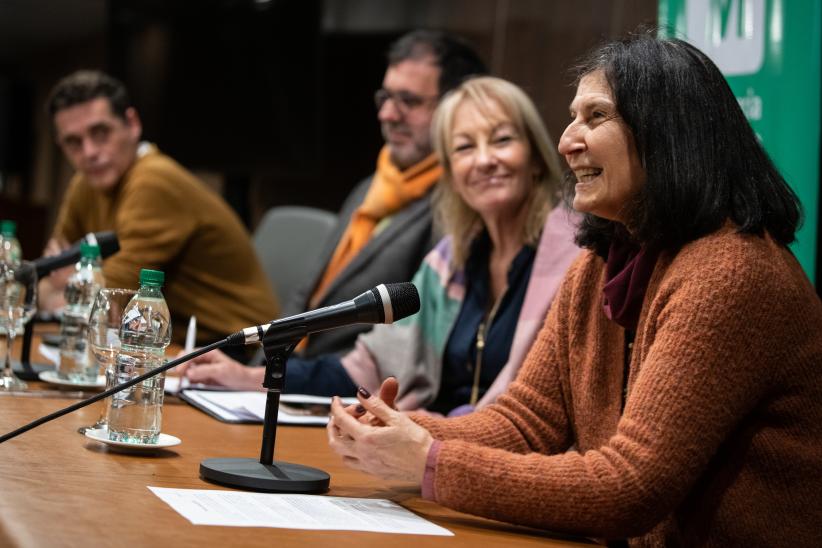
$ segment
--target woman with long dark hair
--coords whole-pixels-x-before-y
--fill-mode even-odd
[[[632,545],[819,545],[822,498],[822,304],[789,248],[801,216],[797,199],[760,146],[721,73],[705,55],[685,42],[640,35],[600,47],[581,64],[570,122],[558,145],[571,169],[573,207],[586,216],[576,236],[588,250],[572,265],[519,375],[494,405],[466,417],[443,420],[394,412],[391,399],[360,393],[361,408],[333,404],[329,443],[350,466],[387,478],[409,480],[421,485],[423,496],[459,510],[537,527],[611,539],[629,539]],[[390,379],[380,392],[387,397],[397,390]]]

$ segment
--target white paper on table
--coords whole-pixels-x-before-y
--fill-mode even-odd
[[[162,488],[147,486],[153,493],[193,524],[201,525],[287,528],[292,529],[361,531],[385,533],[454,536],[450,531],[418,516],[394,502],[383,499],[346,498],[312,495],[254,493],[235,491]]]
[[[226,421],[242,421],[263,422],[265,415],[266,393],[255,391],[238,391],[184,390],[185,397],[195,405],[201,406]],[[293,409],[289,411],[288,407],[311,405],[330,406],[331,398],[327,397],[292,394],[284,394],[280,396],[281,405],[278,414],[278,423],[294,425],[325,425],[328,421],[328,411],[324,408],[317,414],[299,414]],[[343,404],[348,405],[358,402],[356,398],[342,398]]]
[[[193,404],[213,413],[219,418],[229,421],[236,421],[240,420],[256,422],[262,422],[263,418],[251,412],[246,409],[246,401],[264,396],[264,394],[256,392],[232,392],[228,391],[216,392],[196,390],[184,390],[185,398]]]

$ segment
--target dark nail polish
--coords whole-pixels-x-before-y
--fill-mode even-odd
[[[366,412],[365,408],[361,405],[357,405],[355,409],[355,412],[359,415],[361,415],[365,413]]]
[[[364,387],[360,386],[357,390],[360,395],[364,398],[367,399],[371,397],[371,396],[370,392],[366,389]]]

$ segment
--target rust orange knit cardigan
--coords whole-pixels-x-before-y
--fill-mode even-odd
[[[672,252],[660,255],[644,301],[625,387],[624,383],[624,330],[604,317],[601,300],[605,263],[591,252],[584,253],[568,273],[545,324],[518,377],[495,405],[461,419],[414,418],[441,440],[434,471],[434,497],[438,502],[462,511],[541,528],[606,538],[631,538],[631,546],[682,545],[741,546],[822,545],[822,304],[791,252],[766,237],[737,234],[730,226]]]

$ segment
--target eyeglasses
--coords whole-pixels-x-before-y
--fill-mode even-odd
[[[398,110],[403,114],[437,100],[438,96],[422,96],[404,91],[393,92],[383,88],[376,90],[374,98],[376,109],[380,110],[387,100],[391,99]]]

